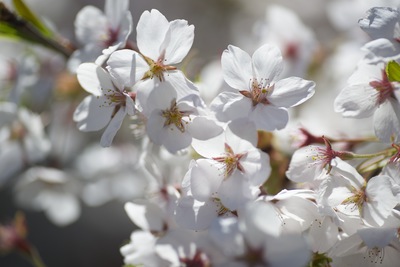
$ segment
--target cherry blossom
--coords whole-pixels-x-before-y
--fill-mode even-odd
[[[237,118],[247,118],[255,123],[257,129],[269,131],[284,128],[288,121],[288,115],[287,108],[299,105],[314,95],[314,89],[315,83],[295,77],[279,80],[279,76],[283,69],[283,63],[281,54],[278,48],[270,44],[266,44],[257,49],[251,57],[245,52],[239,48],[231,45],[224,51],[221,59],[224,78],[227,83],[238,92],[224,92],[217,96],[211,104],[211,109],[215,112],[218,119],[225,122]]]
[[[18,108],[14,103],[4,102],[0,104],[0,161],[0,169],[2,170],[0,174],[0,186],[4,184],[8,179],[12,177],[25,167],[43,161],[49,153],[51,149],[51,144],[45,133],[42,121],[39,115],[35,114],[24,108]]]
[[[399,138],[400,126],[400,104],[398,94],[399,83],[389,81],[385,69],[385,63],[380,63],[375,65],[367,64],[361,64],[354,74],[349,78],[347,86],[342,90],[335,100],[334,107],[336,112],[340,112],[345,117],[364,118],[373,116],[375,135],[384,142],[390,142],[395,141]]]
[[[140,53],[132,50],[123,50],[115,52],[110,58],[108,62],[112,74],[118,76],[128,84],[133,86],[132,77],[135,81],[142,80],[137,86],[138,94],[138,100],[141,105],[146,102],[140,94],[145,94],[144,99],[159,82],[168,81],[176,89],[178,99],[182,98],[189,94],[197,94],[197,88],[185,76],[182,72],[178,70],[174,65],[180,63],[188,53],[192,45],[194,37],[194,25],[188,25],[187,20],[180,20],[168,21],[157,9],[143,12],[139,20],[137,27],[137,45]]]
[[[192,145],[195,151],[207,159],[198,159],[191,171],[191,190],[194,198],[200,201],[206,201],[211,197],[220,199],[223,206],[233,211],[248,201],[255,198],[259,192],[259,186],[265,182],[268,178],[271,170],[269,164],[269,156],[256,148],[256,133],[254,124],[243,119],[238,119],[230,123],[224,133],[206,141],[194,140]]]
[[[346,214],[360,216],[366,224],[377,226],[383,225],[386,219],[392,214],[392,210],[397,204],[397,200],[392,190],[392,185],[390,177],[383,175],[374,176],[367,181],[353,168],[349,164],[347,169],[332,167],[338,175],[330,176],[321,187],[321,191],[327,199],[330,206],[336,208],[340,211]]]
[[[75,72],[80,64],[86,62],[92,62],[96,61],[97,64],[102,65],[113,51],[124,47],[131,32],[132,28],[132,18],[129,9],[129,0],[118,0],[114,1],[110,0],[106,0],[105,3],[104,13],[96,7],[92,6],[86,6],[77,14],[75,22],[75,34],[78,40],[83,46],[82,48],[75,51],[69,60],[68,64],[71,71]]]
[[[109,74],[102,68],[93,63],[85,63],[80,65],[77,71],[77,76],[81,86],[92,95],[86,97],[79,105],[76,109],[73,117],[80,131],[97,131],[105,127],[107,127],[103,134],[100,142],[102,146],[106,147],[111,145],[113,138],[120,127],[126,114],[133,115],[135,111],[134,103],[132,98],[134,95],[124,89],[123,83]]]
[[[178,99],[176,92],[170,83],[166,81],[158,85],[149,96],[143,113],[148,116],[146,128],[149,137],[151,141],[158,145],[162,145],[171,153],[175,153],[179,150],[186,148],[192,143],[192,137],[197,139],[204,140],[217,135],[221,133],[222,128],[211,120],[204,116],[200,106],[196,105],[196,100],[189,97],[184,99]],[[203,129],[209,129],[206,131]]]
[[[50,221],[59,226],[65,226],[75,221],[79,218],[81,211],[80,203],[77,197],[79,190],[79,183],[69,177],[72,175],[57,169],[42,167],[32,167],[22,175],[21,179],[16,186],[16,199],[19,204],[27,208],[44,212]]]

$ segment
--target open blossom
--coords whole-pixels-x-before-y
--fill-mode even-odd
[[[257,137],[254,123],[242,119],[238,119],[229,123],[225,132],[211,139],[204,141],[195,140],[192,145],[196,152],[206,158],[197,160],[195,165],[191,168],[191,191],[195,199],[201,201],[206,201],[210,198],[219,198],[223,206],[231,210],[235,210],[250,200],[255,199],[260,192],[259,188],[269,177],[271,170],[269,163],[269,155],[256,148]]]
[[[107,126],[101,138],[100,144],[105,147],[110,146],[114,137],[121,125],[126,114],[133,115],[135,111],[133,95],[125,90],[123,82],[117,79],[112,76],[102,68],[93,63],[85,63],[80,65],[77,71],[77,77],[82,87],[91,94],[84,99],[75,110],[73,119],[77,122],[78,129],[82,131],[97,131]]]
[[[79,218],[81,211],[80,204],[77,196],[79,192],[80,185],[65,172],[58,169],[43,167],[33,167],[24,173],[15,188],[17,202],[24,207],[39,211],[43,211],[50,221],[59,226],[65,226],[75,221]]]
[[[375,176],[367,181],[352,167],[349,164],[348,167],[339,169],[334,166],[332,167],[335,174],[325,179],[320,187],[320,193],[329,205],[334,208],[347,215],[360,216],[363,220],[365,224],[375,226],[382,226],[387,218],[392,215],[392,210],[398,204],[396,197],[392,191],[392,181],[390,177],[386,175],[381,175]]]
[[[119,48],[123,48],[132,29],[132,17],[129,8],[129,0],[106,0],[104,13],[96,7],[92,6],[86,6],[78,13],[75,22],[75,33],[78,40],[83,46],[82,48],[75,51],[69,60],[68,64],[70,71],[75,72],[80,64],[86,62],[95,62],[100,65],[102,65],[111,53],[115,51]]]
[[[182,61],[189,51],[192,45],[194,37],[194,25],[188,25],[187,20],[176,20],[169,22],[157,9],[143,12],[139,20],[137,27],[137,44],[139,53],[135,51],[126,49],[114,52],[108,61],[110,68],[110,72],[124,80],[128,86],[132,86],[138,80],[142,81],[137,84],[138,98],[138,103],[143,106],[146,101],[147,97],[157,84],[166,81],[170,82],[177,92],[177,98],[179,99],[187,95],[197,93],[197,88],[187,79],[183,73],[174,66]]]
[[[367,64],[361,64],[354,74],[349,78],[347,86],[342,90],[335,100],[334,105],[335,112],[340,112],[345,117],[364,118],[373,116],[374,129],[376,135],[381,141],[386,142],[398,141],[400,130],[400,97],[399,93],[400,83],[389,81],[385,69],[385,63],[379,63],[375,65]]]
[[[290,164],[286,174],[289,179],[295,182],[308,182],[312,183],[319,179],[321,175],[331,172],[332,166],[334,166],[337,168],[347,168],[348,163],[345,162],[340,158],[343,154],[343,152],[334,150],[328,140],[324,137],[322,137],[323,141],[325,142],[325,146],[311,145],[296,150],[292,156]]]
[[[0,103],[0,187],[10,178],[14,176],[19,171],[28,166],[42,161],[48,156],[51,149],[51,144],[44,130],[44,126],[39,115],[30,112],[24,108],[19,108],[14,103],[6,102]]]
[[[212,121],[205,117],[204,110],[202,113],[202,107],[196,104],[197,100],[190,97],[183,99],[178,99],[176,92],[168,81],[160,83],[156,89],[152,91],[145,106],[144,114],[148,116],[146,128],[149,137],[151,141],[158,145],[163,145],[170,153],[174,153],[189,146],[192,142],[192,137],[203,140],[216,136],[222,132],[222,128]]]
[[[283,69],[283,63],[281,53],[278,48],[270,44],[266,44],[257,49],[251,57],[245,52],[239,48],[231,45],[224,51],[221,59],[222,63],[223,73],[225,81],[233,88],[237,90],[236,92],[225,92],[220,94],[211,104],[211,109],[216,113],[216,117],[222,121],[228,121],[237,118],[247,118],[255,123],[257,129],[270,131],[284,128],[288,121],[288,115],[287,108],[299,105],[311,97],[314,93],[315,82],[305,80],[296,77],[292,77],[279,80],[279,77]]]

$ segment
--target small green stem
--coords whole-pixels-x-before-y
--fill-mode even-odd
[[[376,153],[366,154],[362,154],[350,153],[352,159],[356,159],[358,158],[360,159],[364,158],[369,159],[380,156],[384,156],[389,157],[394,155],[394,154],[397,150],[393,148],[390,148]]]
[[[33,266],[36,267],[46,267],[46,266],[40,256],[38,252],[35,248],[32,247],[31,251],[31,255],[30,260]]]
[[[375,137],[366,137],[364,138],[346,139],[339,139],[329,138],[327,139],[331,142],[337,142],[350,143],[354,143],[371,142],[377,142],[380,140]]]

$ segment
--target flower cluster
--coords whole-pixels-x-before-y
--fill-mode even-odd
[[[316,102],[316,82],[298,77],[313,73],[318,44],[312,31],[291,11],[279,6],[271,6],[267,13],[268,19],[255,25],[259,42],[251,55],[237,46],[227,45],[213,70],[210,85],[205,77],[193,80],[182,63],[187,60],[194,41],[194,26],[184,19],[169,20],[157,9],[142,12],[136,26],[136,40],[129,39],[134,27],[128,0],[106,0],[104,12],[93,6],[84,7],[76,16],[75,33],[80,47],[69,46],[36,18],[23,12],[15,20],[29,20],[39,39],[26,38],[56,51],[45,53],[40,47],[18,63],[18,75],[5,76],[15,88],[7,88],[0,95],[0,187],[12,182],[17,201],[20,205],[44,212],[53,223],[62,226],[75,221],[81,213],[79,197],[89,206],[98,206],[115,199],[123,201],[126,213],[136,226],[127,243],[120,248],[126,266],[293,266],[397,266],[400,259],[400,64],[399,37],[400,13],[398,9],[387,7],[374,7],[357,23],[370,38],[363,46],[353,72],[334,94],[332,108]],[[29,96],[25,88],[43,88],[43,65],[59,75],[46,83],[60,88],[54,93],[64,100],[56,104]],[[356,136],[326,115],[327,108],[353,119]],[[316,135],[312,125],[320,115],[323,121],[315,124],[319,132],[325,122],[343,130]],[[295,130],[297,147],[288,148],[287,132]],[[333,80],[347,72],[337,65],[335,71],[325,70]],[[365,132],[354,123],[363,118],[371,127]],[[95,137],[96,143],[86,147],[87,135]],[[4,241],[3,247],[10,251],[16,244],[9,245]],[[1,4],[3,14],[14,14]],[[9,181],[12,176],[18,176],[18,181]],[[338,58],[329,58],[327,62],[336,62]]]

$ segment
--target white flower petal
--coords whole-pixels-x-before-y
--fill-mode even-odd
[[[125,117],[126,113],[125,107],[121,107],[111,120],[102,135],[100,142],[101,146],[106,147],[112,146],[111,145],[114,138],[114,137],[120,128]]]
[[[137,27],[137,45],[141,53],[155,61],[157,61],[161,53],[160,49],[165,37],[166,33],[169,28],[169,23],[165,16],[161,14],[158,10],[154,9],[150,11],[144,11],[141,16],[138,22]]]
[[[205,117],[194,117],[191,122],[189,122],[187,126],[187,130],[189,131],[193,138],[199,139],[202,140],[207,140],[211,138],[221,134],[223,129],[212,120]]]
[[[87,92],[92,94],[96,96],[101,96],[102,94],[102,82],[100,81],[99,73],[101,73],[101,69],[99,72],[98,69],[101,68],[97,65],[93,63],[84,63],[80,65],[79,66],[77,70],[77,78],[79,82],[83,89],[85,89]],[[103,74],[105,75],[100,74],[101,76],[107,75],[109,74]]]
[[[368,181],[366,189],[367,204],[363,208],[363,218],[369,223],[375,225],[382,226],[385,221],[392,213],[392,209],[398,204],[397,200],[392,191],[392,185],[390,177],[381,175],[372,178]]]
[[[222,182],[218,192],[219,197],[223,205],[230,210],[236,210],[244,205],[248,202],[255,199],[256,195],[255,197],[253,194],[252,188],[250,188],[250,184],[246,180],[241,172],[235,169],[231,175],[225,178]]]
[[[119,77],[123,81],[123,85],[128,87],[132,86],[143,77],[145,73],[148,69],[148,65],[140,55],[136,52],[132,50],[124,49],[123,50],[119,50],[111,54],[111,55],[107,62],[109,72],[115,77]],[[145,66],[145,68],[137,68],[136,65]]]
[[[186,196],[179,199],[176,210],[175,217],[176,220],[179,225],[187,229],[196,230],[196,231],[208,229],[213,220],[217,218],[219,209],[215,202],[210,200],[204,202],[200,202],[196,200],[191,196]]]
[[[252,65],[251,58],[246,52],[239,48],[231,45],[229,45],[227,49],[223,52],[221,59],[222,69],[224,78],[228,85],[236,89],[241,90],[249,90],[251,81],[253,77]]]
[[[212,240],[223,253],[229,257],[234,257],[242,255],[245,253],[245,241],[239,229],[237,219],[235,218],[220,218],[213,222],[210,228],[210,236]],[[231,266],[238,267],[231,264],[228,265]]]
[[[275,82],[279,77],[283,69],[283,62],[281,53],[278,47],[270,44],[265,44],[256,50],[253,55],[252,59],[254,67],[254,72],[252,77],[258,78],[262,78],[266,79],[270,82]]]
[[[55,224],[59,226],[64,226],[69,224],[75,221],[79,218],[81,211],[79,202],[76,197],[68,193],[54,192],[47,191],[46,194],[48,199],[43,199],[43,205],[45,205],[44,210],[48,218]]]
[[[232,92],[223,92],[218,95],[212,102],[209,108],[214,112],[216,117],[219,121],[226,122],[230,120],[233,120],[237,118],[247,118],[252,107],[252,103],[251,100],[238,93]]]
[[[397,229],[395,228],[362,228],[364,229],[359,229],[357,232],[365,244],[368,248],[383,248],[389,245],[390,242],[396,238],[397,234]]]
[[[175,64],[180,63],[183,59],[188,53],[193,43],[194,37],[194,25],[188,25],[188,22],[185,20],[175,20],[170,22],[169,28],[165,36],[165,40],[161,46],[161,54],[165,49],[165,62],[162,62],[166,65],[171,65]]]
[[[190,146],[191,142],[192,142],[192,138],[189,132],[186,130],[182,133],[175,125],[171,125],[163,128],[164,139],[163,142],[164,147],[171,153],[173,154],[180,150],[184,149]]]
[[[248,118],[256,124],[256,129],[261,130],[270,131],[283,129],[287,125],[289,118],[288,112],[285,108],[281,108],[270,105],[259,104],[253,108],[253,109],[250,113]]]
[[[165,76],[166,81],[170,82],[170,83],[175,90],[177,94],[177,100],[183,99],[189,95],[194,94],[198,94],[198,88],[188,79],[185,76],[182,71],[176,70],[164,74]]]
[[[291,180],[298,183],[307,182],[311,182],[320,174],[322,170],[322,166],[316,161],[315,157],[317,153],[318,149],[323,148],[316,146],[306,146],[308,147],[303,147],[295,151],[292,156],[289,166],[288,170],[286,172],[287,177]]]
[[[212,197],[218,197],[217,193],[221,183],[224,178],[224,173],[217,166],[213,161],[204,159],[200,159],[196,161],[196,165],[193,166],[191,170],[191,189],[193,196],[196,200],[204,202],[208,201]]]
[[[92,6],[86,6],[80,10],[77,15],[74,23],[75,27],[75,34],[80,43],[85,44],[96,42],[95,43],[102,41],[103,36],[108,36],[107,18],[106,17],[101,10],[96,7]]]
[[[113,0],[115,1],[106,0],[105,3],[104,12],[109,22],[112,29],[118,29],[121,20],[122,20],[124,16],[126,11],[129,10],[129,1],[127,0]]]
[[[274,105],[280,107],[287,107],[285,108],[296,106],[303,103],[314,95],[315,91],[314,89],[315,85],[314,82],[295,77],[290,77],[276,82],[272,94],[267,99]]]
[[[266,262],[268,262],[268,266],[275,267],[285,267],[289,266],[294,267],[299,267],[306,266],[309,261],[311,257],[311,252],[309,249],[307,244],[304,239],[301,235],[289,234],[291,235],[283,235],[279,237],[272,237],[266,239],[266,244],[264,247],[264,251],[263,255]]]
[[[374,128],[376,136],[383,142],[390,143],[392,142],[391,138],[394,137],[394,141],[395,143],[399,141],[400,133],[400,103],[395,99],[390,98],[390,99],[381,104],[374,114]]]
[[[240,163],[245,171],[244,174],[245,176],[249,177],[249,181],[252,186],[260,186],[266,182],[269,177],[271,173],[270,161],[268,154],[256,149],[248,152],[240,161]]]
[[[124,207],[126,212],[128,216],[137,226],[143,230],[147,231],[151,231],[160,232],[163,230],[165,221],[164,214],[160,207],[153,203],[146,201],[142,201],[144,202],[139,202],[135,203],[131,202],[127,202]]]
[[[73,119],[77,122],[77,126],[80,131],[97,131],[105,127],[109,122],[114,109],[114,107],[107,106],[103,106],[105,99],[103,98],[99,98],[92,96],[87,96],[79,105],[74,112]]]
[[[258,136],[256,127],[254,122],[250,121],[246,118],[240,118],[234,120],[229,123],[227,128],[225,132],[226,141],[231,147],[235,153],[241,153],[253,149],[257,146]],[[242,141],[245,140],[245,142]]]
[[[257,201],[251,203],[246,206],[244,214],[240,218],[241,228],[244,228],[246,241],[254,248],[260,248],[264,245],[266,240],[274,236],[278,237],[281,234],[282,226],[281,227],[282,222],[277,213],[273,205],[268,202]]]
[[[210,158],[220,156],[224,154],[225,150],[225,135],[226,134],[222,133],[221,134],[215,137],[205,140],[194,139],[192,142],[192,146],[195,151],[202,156],[206,158]]]
[[[356,85],[351,85],[344,88],[336,98],[334,102],[334,106],[335,112],[339,112],[345,117],[364,118],[372,116],[377,107],[376,97],[377,91],[368,84],[358,84]]]

